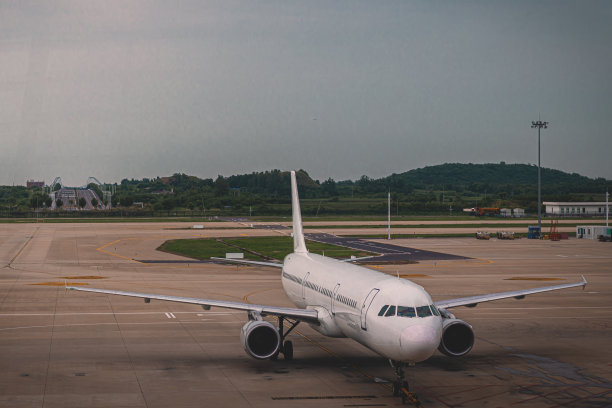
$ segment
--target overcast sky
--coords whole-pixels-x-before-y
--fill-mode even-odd
[[[550,120],[550,128],[542,132],[542,166],[612,179],[612,1],[604,1],[258,1],[115,1],[48,1],[0,0],[0,185],[23,185],[28,178],[50,182],[59,175],[67,185],[83,185],[91,175],[103,182],[118,182],[122,179],[164,176],[179,172],[206,178],[274,169],[304,169],[317,179],[356,179],[363,175],[378,177],[445,162],[484,162],[537,163],[537,130],[529,128],[532,120]]]

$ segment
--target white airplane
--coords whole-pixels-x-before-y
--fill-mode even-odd
[[[522,299],[527,295],[543,292],[585,286],[587,282],[583,276],[581,282],[447,300],[434,302],[424,288],[410,281],[348,263],[308,252],[304,238],[295,172],[291,171],[294,252],[286,256],[282,264],[241,260],[213,259],[282,268],[281,282],[287,295],[297,308],[261,305],[236,302],[78,287],[67,287],[73,290],[143,298],[147,304],[152,299],[200,305],[206,310],[217,307],[248,311],[248,321],[242,328],[240,336],[242,344],[248,355],[257,359],[275,359],[281,352],[287,360],[293,359],[293,344],[285,338],[301,322],[307,323],[314,329],[327,336],[351,338],[389,360],[394,368],[398,379],[393,384],[394,395],[399,395],[401,388],[407,389],[403,369],[406,364],[411,365],[428,359],[437,349],[448,356],[463,356],[471,350],[474,343],[474,334],[471,326],[453,315],[447,310],[459,306],[475,307],[478,303],[508,298]],[[278,317],[279,327],[262,318],[266,316]],[[285,320],[289,326],[285,330]]]

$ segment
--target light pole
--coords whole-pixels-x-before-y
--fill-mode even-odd
[[[538,221],[539,233],[541,237],[541,230],[542,232],[541,225],[541,184],[540,151],[540,133],[542,128],[547,129],[548,125],[548,122],[539,120],[537,121],[532,121],[531,128],[538,128]]]

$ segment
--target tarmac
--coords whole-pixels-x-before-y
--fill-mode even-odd
[[[287,234],[291,231],[246,228],[242,230],[215,229],[232,223],[206,224],[206,230],[189,230],[179,223],[51,224],[0,224],[0,407],[342,407],[401,406],[401,399],[391,397],[389,380],[393,380],[393,371],[386,360],[351,340],[326,338],[302,323],[291,335],[295,351],[294,361],[257,361],[247,356],[240,343],[240,329],[246,321],[246,313],[213,308],[209,312],[195,306],[103,295],[66,291],[63,284],[84,284],[93,287],[292,306],[282,291],[278,269],[198,263],[143,263],[134,259],[186,261],[182,258],[155,250],[166,239]],[[476,336],[475,348],[465,357],[451,359],[439,353],[406,371],[415,400],[405,406],[442,407],[612,407],[612,243],[573,239],[556,242],[523,239],[512,241],[482,241],[470,238],[393,239],[393,245],[448,254],[468,259],[424,260],[414,264],[369,266],[378,270],[409,279],[425,287],[435,300],[579,281],[582,274],[589,282],[585,290],[577,288],[451,310],[473,326]]]

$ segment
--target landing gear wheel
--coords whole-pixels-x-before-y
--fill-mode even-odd
[[[290,361],[293,359],[293,346],[292,342],[288,340],[287,342],[286,340],[283,346],[283,352],[285,360]]]
[[[396,374],[396,381],[393,382],[392,388],[393,396],[396,397],[402,396],[402,401],[406,400],[405,399],[406,395],[402,389],[409,390],[408,382],[404,380],[404,364],[400,362],[390,361],[391,365],[394,369]]]
[[[393,382],[392,390],[393,396],[394,397],[399,397],[400,395],[400,383],[398,382]]]

